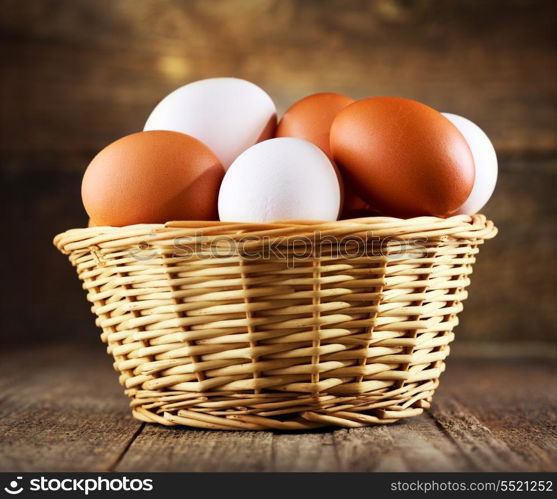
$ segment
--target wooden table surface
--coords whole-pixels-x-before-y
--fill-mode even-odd
[[[109,358],[99,346],[54,346],[4,350],[0,354],[0,471],[385,471],[557,471],[557,380],[554,360],[475,360],[450,358],[431,410],[421,416],[391,425],[354,429],[321,430],[308,433],[260,432],[226,432],[164,427],[140,423],[132,419]]]

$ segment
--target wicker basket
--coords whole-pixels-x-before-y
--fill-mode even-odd
[[[77,269],[106,342],[136,418],[148,422],[216,429],[247,430],[275,429],[302,430],[330,425],[352,427],[391,422],[419,414],[428,407],[440,376],[466,292],[479,244],[496,234],[496,227],[482,215],[446,218],[423,217],[406,220],[379,217],[323,223],[288,222],[263,225],[214,222],[171,222],[164,225],[138,225],[119,228],[103,227],[70,230],[55,237],[55,243]]]

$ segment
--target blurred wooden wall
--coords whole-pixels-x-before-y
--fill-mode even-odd
[[[2,340],[19,341],[98,337],[84,295],[70,265],[50,244],[54,233],[86,224],[79,197],[80,178],[89,160],[102,147],[117,138],[141,129],[151,109],[166,93],[189,81],[216,76],[238,76],[258,83],[272,95],[281,111],[301,96],[319,91],[336,91],[354,96],[397,95],[418,99],[438,109],[464,115],[481,125],[494,141],[500,161],[500,177],[495,195],[485,211],[500,227],[500,235],[482,249],[457,335],[460,341],[554,341],[557,328],[555,257],[556,231],[557,86],[556,3],[551,0],[379,0],[375,1],[339,0],[219,0],[207,1],[143,0],[0,0],[1,74],[1,140],[0,147],[3,238]]]

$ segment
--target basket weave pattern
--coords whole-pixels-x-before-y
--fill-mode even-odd
[[[110,354],[131,402],[133,415],[142,421],[216,429],[270,429],[301,430],[330,425],[348,427],[391,422],[421,413],[430,403],[449,350],[479,244],[496,234],[495,226],[481,215],[444,218],[422,217],[413,219],[371,218],[324,223],[294,222],[263,225],[213,222],[171,222],[164,225],[142,225],[117,228],[104,227],[70,230],[54,238],[56,246],[69,256],[83,284]],[[333,240],[349,240],[358,251],[348,254],[340,253],[329,243]]]

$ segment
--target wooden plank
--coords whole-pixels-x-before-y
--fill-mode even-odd
[[[90,2],[29,0],[2,0],[4,16],[0,19],[3,94],[2,122],[7,124],[1,147],[2,151],[97,150],[119,136],[141,129],[147,115],[155,103],[172,89],[190,80],[230,74],[252,80],[267,89],[282,110],[302,96],[318,91],[339,91],[359,98],[372,95],[401,95],[421,100],[439,109],[465,115],[480,124],[493,139],[499,152],[556,151],[556,139],[554,131],[557,109],[547,104],[556,100],[557,49],[554,36],[557,8],[553,0],[539,0],[533,3],[518,0],[398,2],[292,0],[247,3],[242,0],[177,2],[170,0],[121,0],[116,7],[110,0]]]
[[[502,158],[498,181],[493,197],[482,211],[495,222],[499,229],[498,236],[482,245],[472,274],[468,300],[464,304],[464,311],[459,315],[460,323],[456,330],[457,341],[496,340],[529,341],[544,340],[554,343],[557,329],[556,296],[554,283],[557,278],[557,268],[553,264],[557,226],[555,222],[554,197],[557,190],[557,156],[545,158]]]
[[[10,292],[3,295],[0,306],[5,334],[2,339],[3,344],[25,344],[35,341],[56,340],[93,342],[97,346],[100,332],[95,326],[89,303],[74,269],[64,255],[60,254],[51,242],[55,234],[73,227],[85,227],[87,218],[81,206],[80,193],[81,174],[42,172],[10,172],[2,170],[0,192],[6,201],[4,230],[10,235],[11,244],[5,244],[2,248],[3,256],[10,264],[5,267],[11,275],[4,277],[10,284]]]
[[[329,430],[318,430],[313,432],[303,433],[276,433],[273,437],[273,471],[284,472],[311,472],[316,471],[320,472],[333,471],[337,471],[341,465],[337,453],[336,440],[333,432]]]
[[[557,374],[555,360],[531,360],[475,361],[470,359],[452,364],[449,359],[449,367],[444,376],[432,410],[433,415],[462,448],[468,449],[471,460],[479,459],[482,466],[490,462],[492,467],[500,466],[508,470],[510,466],[533,471],[557,471]]]
[[[336,452],[339,457],[341,471],[370,472],[420,472],[469,471],[473,469],[468,459],[459,447],[439,427],[431,416],[426,414],[390,425],[344,430],[338,430],[334,432]]]
[[[85,347],[44,347],[2,351],[2,373],[0,385],[0,471],[103,471],[110,470],[133,438],[141,425],[130,418],[126,400],[116,380],[117,376],[111,369],[109,357],[102,352],[100,344],[97,348]]]
[[[493,341],[468,341],[462,340],[451,345],[451,359],[492,359],[497,360],[510,359],[514,360],[520,358],[521,361],[546,359],[551,360],[555,359],[555,343],[550,341],[541,341],[507,340],[503,342]]]
[[[439,425],[444,429],[470,461],[474,471],[530,471],[530,466],[515,453],[503,442],[494,436],[491,431],[470,413],[469,409],[459,404],[456,399],[439,397],[432,409],[431,413]]]
[[[434,472],[471,471],[470,463],[462,451],[439,427],[428,412],[423,415],[394,425],[387,426],[387,430],[393,441],[396,448],[396,453],[400,456],[404,463],[406,471],[415,472]],[[388,469],[384,471],[399,471],[396,469]]]
[[[339,465],[336,455],[334,435],[331,431],[300,433],[236,432],[210,431],[175,428],[167,428],[151,425],[147,425],[140,435],[136,438],[117,467],[117,471],[221,471],[225,472],[296,471],[335,471]]]
[[[234,432],[212,431],[178,428],[169,428],[153,425],[147,425],[142,432],[134,441],[116,468],[116,471],[134,471],[217,472],[221,471],[232,472],[247,472],[270,471],[272,459],[272,434],[268,432]]]
[[[349,472],[360,472],[379,471],[383,472],[396,471],[408,471],[403,457],[398,450],[396,443],[386,426],[371,427],[339,430],[334,432],[334,440],[339,463],[339,470]]]
[[[230,432],[174,429],[148,425],[133,443],[117,467],[118,471],[264,471],[287,472],[374,471],[427,471],[442,470],[449,471],[468,470],[468,464],[458,448],[436,426],[430,417],[424,416],[398,425],[387,427],[382,426],[344,430],[328,429],[306,433]]]

